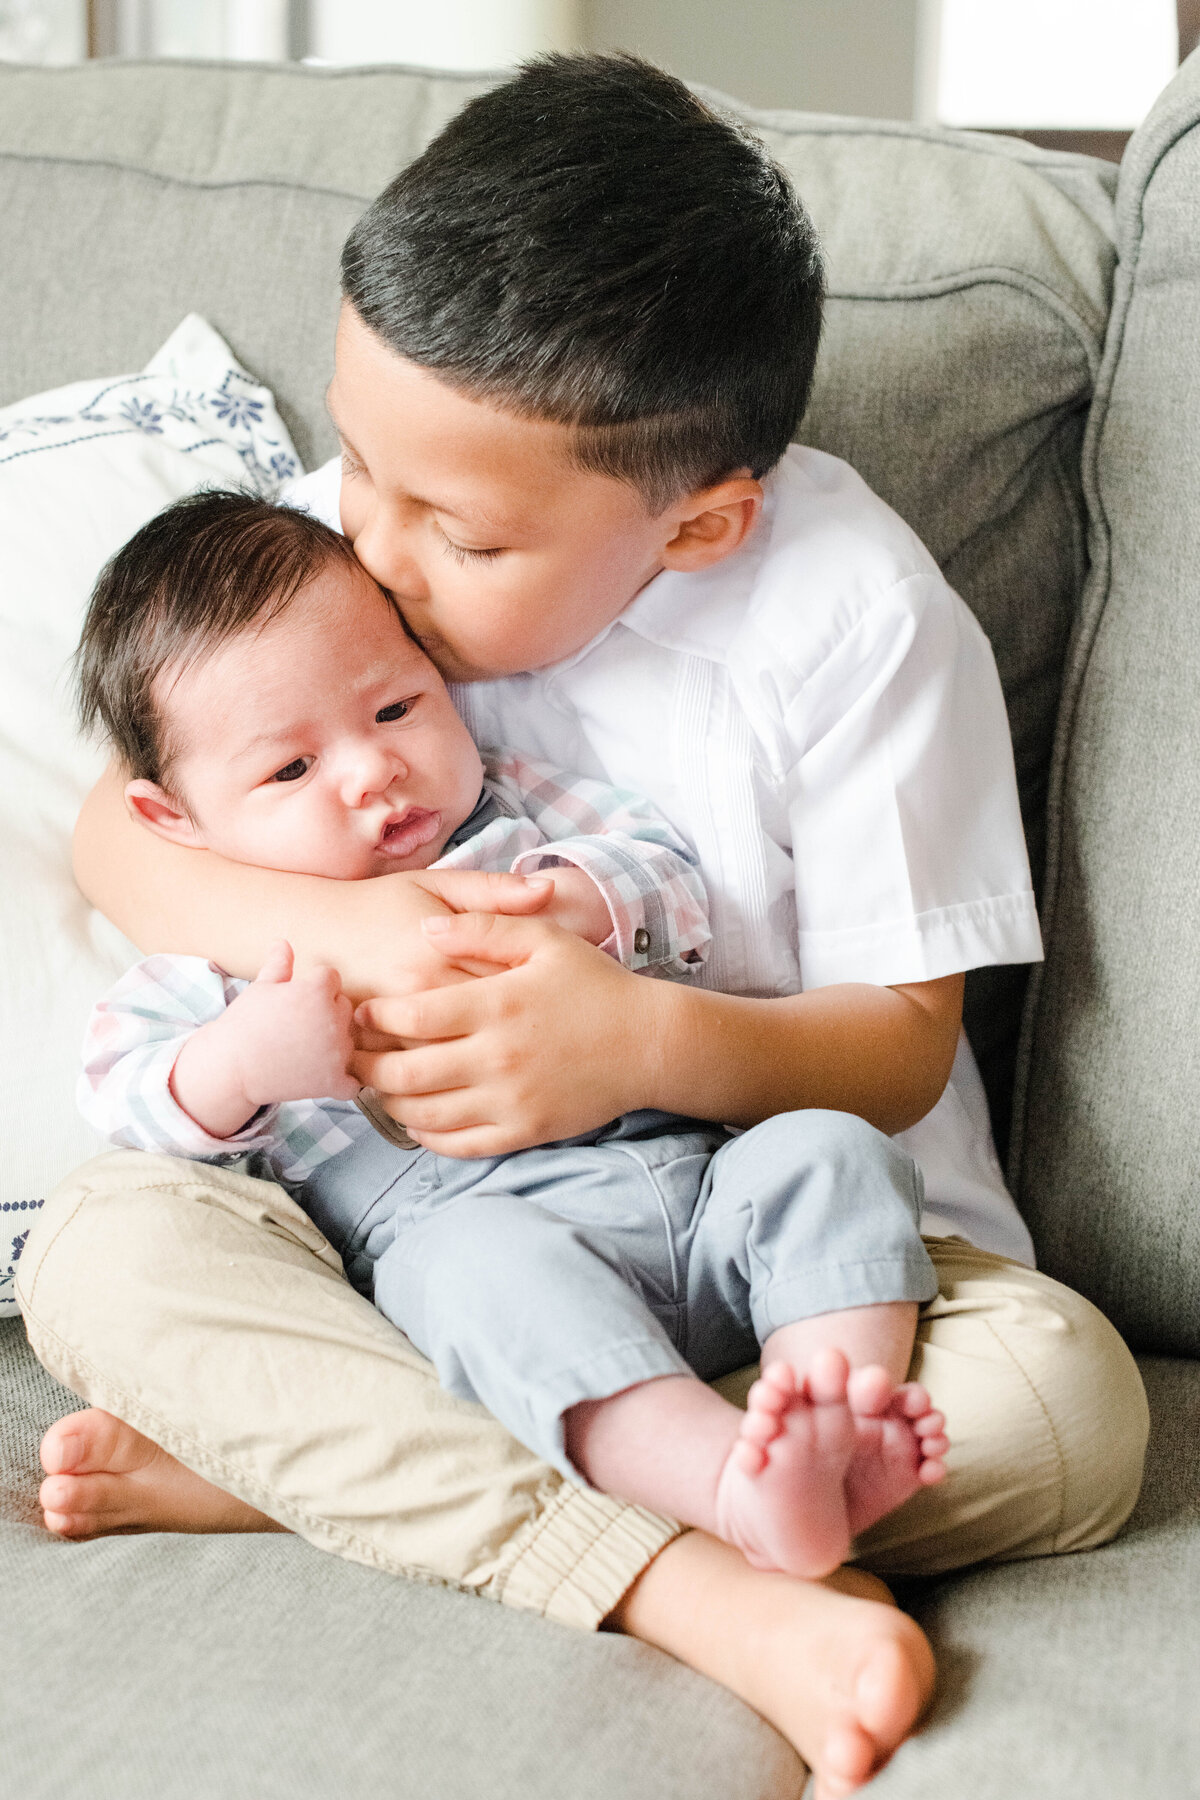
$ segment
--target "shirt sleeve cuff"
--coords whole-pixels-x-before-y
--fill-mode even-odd
[[[155,1058],[152,1064],[143,1068],[140,1095],[164,1140],[169,1140],[172,1152],[209,1161],[237,1162],[251,1152],[269,1146],[277,1107],[260,1107],[237,1132],[223,1138],[212,1135],[182,1108],[171,1091],[170,1080],[184,1040],[167,1046],[169,1053]]]
[[[632,971],[654,968],[665,973],[687,975],[700,964],[710,939],[706,919],[682,880],[665,882],[661,873],[653,873],[637,855],[625,851],[614,838],[584,838],[560,841],[544,849],[522,852],[511,864],[512,873],[528,875],[563,862],[580,869],[593,880],[606,903],[613,929],[601,947]]]
[[[902,920],[834,931],[801,931],[799,941],[802,982],[805,990],[846,982],[888,986],[926,981],[984,966],[1041,962],[1043,952],[1034,896],[1029,890],[929,911]]]

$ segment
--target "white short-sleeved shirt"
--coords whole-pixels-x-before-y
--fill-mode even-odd
[[[1040,960],[1042,949],[1019,811],[1007,718],[990,644],[919,540],[846,463],[813,449],[793,447],[767,481],[764,515],[741,550],[701,574],[662,573],[590,644],[563,662],[535,673],[454,689],[456,703],[481,748],[508,748],[645,794],[695,850],[709,896],[713,944],[701,983],[729,993],[776,997],[844,981],[889,985],[927,980],[979,966]],[[921,1165],[926,1185],[925,1232],[961,1235],[978,1246],[1032,1263],[1032,1242],[1002,1179],[975,1060],[963,1036],[947,1090],[933,1111],[899,1139]],[[287,498],[339,526],[337,460],[296,484]]]

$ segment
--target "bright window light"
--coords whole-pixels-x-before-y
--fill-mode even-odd
[[[929,0],[935,15],[928,35],[935,117],[948,125],[1015,128],[1124,129],[1138,125],[1174,72],[1177,61],[1176,0],[978,0]]]
[[[484,69],[504,66],[541,51],[572,48],[580,42],[582,7],[578,0],[440,0],[433,6],[426,0],[310,0],[311,49],[315,60],[339,64],[396,62],[449,69]]]

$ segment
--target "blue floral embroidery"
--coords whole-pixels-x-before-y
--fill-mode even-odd
[[[215,444],[225,444],[239,456],[249,485],[263,497],[274,498],[283,484],[303,471],[273,408],[269,393],[242,370],[228,367],[218,385],[208,390],[173,385],[164,375],[139,375],[104,384],[73,415],[24,415],[0,425],[0,463],[98,437],[137,433],[163,438],[187,454],[201,451]]]
[[[0,1319],[18,1311],[13,1286],[14,1271],[29,1234],[28,1225],[25,1230],[12,1237],[7,1259],[0,1261]],[[37,1212],[44,1203],[42,1198],[0,1203],[0,1213],[19,1212]],[[0,1260],[4,1252],[0,1249]]]
[[[132,397],[119,408],[120,416],[124,417],[137,429],[151,435],[162,435],[161,414],[151,402]]]
[[[218,419],[232,427],[252,426],[260,423],[263,409],[262,403],[247,396],[232,395],[227,392],[228,376],[220,391],[213,398],[211,404]]]

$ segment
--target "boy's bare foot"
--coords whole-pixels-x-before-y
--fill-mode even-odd
[[[937,1484],[946,1474],[943,1458],[949,1447],[943,1414],[932,1409],[927,1390],[915,1382],[896,1387],[885,1369],[874,1367],[853,1371],[847,1385],[848,1399],[855,1418],[857,1442],[847,1475],[845,1491],[851,1534],[857,1536],[906,1501],[919,1487]]]
[[[848,1364],[839,1351],[819,1351],[801,1382],[786,1362],[771,1363],[750,1390],[744,1420],[719,1479],[716,1498],[717,1530],[756,1569],[777,1570],[800,1577],[822,1577],[838,1567],[848,1556],[851,1538],[844,1487],[857,1442],[856,1424],[847,1397]]]
[[[82,1539],[118,1533],[161,1531],[206,1532],[277,1531],[287,1529],[239,1499],[216,1488],[131,1427],[106,1412],[93,1408],[61,1418],[44,1436],[39,1456],[47,1475],[39,1494],[47,1529],[65,1538]]]
[[[817,1583],[751,1569],[735,1549],[694,1531],[668,1545],[617,1608],[611,1622],[623,1630],[664,1649],[731,1689],[786,1737],[815,1775],[812,1800],[843,1800],[875,1775],[915,1728],[932,1694],[935,1672],[932,1651],[917,1624],[896,1609],[884,1584],[862,1571],[845,1568]]]

